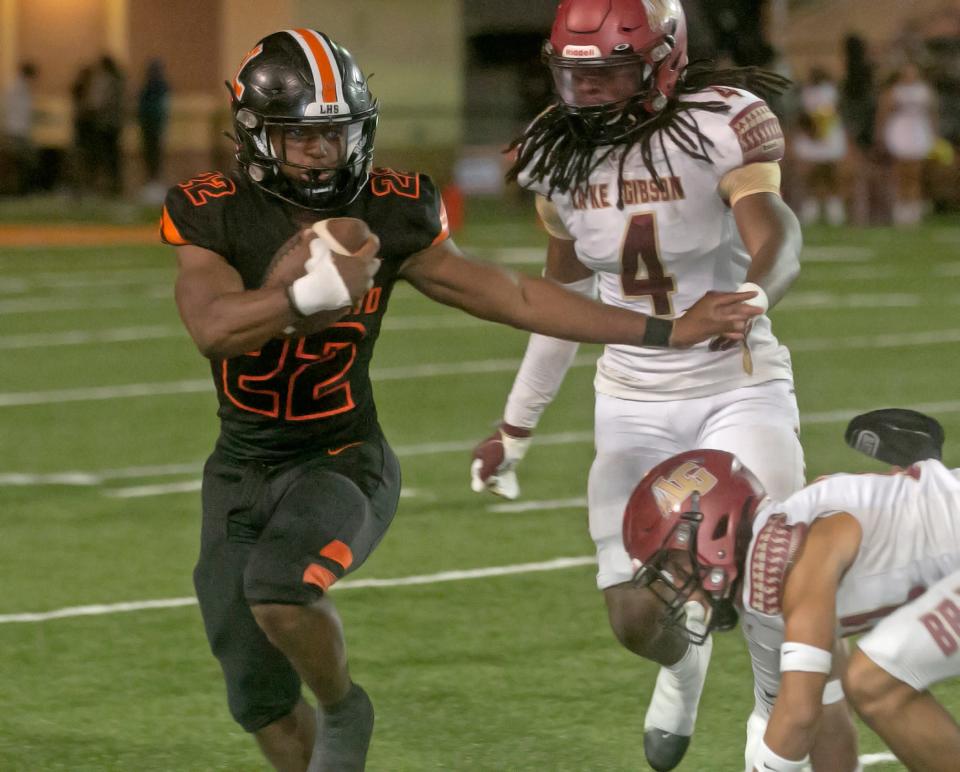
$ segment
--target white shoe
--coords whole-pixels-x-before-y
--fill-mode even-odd
[[[644,747],[648,763],[658,772],[667,772],[679,764],[689,745],[697,715],[699,701],[702,693],[712,651],[713,639],[709,636],[701,646],[690,644],[682,659],[673,666],[660,668],[654,692],[644,720]],[[699,631],[705,630],[705,613],[703,607],[695,601],[689,601],[684,606],[687,627]]]

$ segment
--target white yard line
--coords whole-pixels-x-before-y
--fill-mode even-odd
[[[109,328],[98,330],[72,330],[50,333],[30,333],[0,337],[0,350],[30,349],[76,345],[95,345],[149,340],[187,338],[187,331],[180,325],[156,326]],[[490,323],[461,313],[385,318],[383,333],[412,330],[459,329],[484,326]]]
[[[36,473],[22,472],[0,473],[0,486],[35,486],[56,485],[86,487],[94,487],[118,480],[194,474],[203,467],[203,460],[190,463],[144,466],[104,470],[97,472],[74,470],[51,473]],[[466,440],[447,441],[394,446],[394,450],[401,459],[427,455],[469,452],[476,444],[477,438]],[[199,482],[193,479],[163,484],[111,488],[103,493],[108,496],[124,498],[194,491],[199,489]],[[809,413],[802,416],[802,426],[846,422],[855,415],[872,407],[864,407]],[[545,446],[593,443],[593,431],[575,431],[536,435],[537,446]],[[908,405],[914,409],[934,415],[960,412],[960,401],[949,401]],[[505,504],[493,505],[489,509],[496,512],[523,511],[549,508],[544,502],[526,501],[519,505]],[[579,506],[579,499],[561,500],[562,506]],[[412,496],[426,495],[417,492],[406,494]],[[551,506],[557,506],[557,502],[546,502]]]
[[[69,471],[50,473],[0,473],[0,486],[59,485],[85,487],[97,486],[117,480],[176,476],[194,474],[203,467],[203,459],[188,463],[141,466],[102,470],[97,472],[81,471]],[[394,451],[402,458],[449,453],[457,453],[471,450],[477,442],[473,439],[394,446]],[[563,445],[575,443],[592,442],[594,434],[590,431],[583,431],[537,435],[537,446]]]
[[[830,292],[795,292],[788,295],[777,307],[776,312],[824,308],[843,311],[855,308],[866,308],[870,309],[896,307],[900,308],[917,307],[925,303],[921,295],[909,293],[859,293],[849,294]]]
[[[800,259],[801,263],[806,262],[834,263],[865,262],[872,260],[876,257],[876,252],[872,247],[858,246],[808,246],[803,247]]]
[[[169,300],[171,295],[170,284],[149,285],[136,295],[94,297],[82,297],[55,295],[25,296],[0,301],[0,314],[47,313],[61,311],[98,310],[104,308],[125,308],[139,305],[146,301]],[[132,340],[181,337],[186,335],[181,326],[71,330],[56,333],[38,333],[10,336],[0,341],[0,349],[66,345],[99,344]],[[915,293],[862,293],[846,294],[833,292],[802,291],[789,294],[778,308],[779,312],[799,311],[811,308],[834,308],[841,311],[848,308],[916,307],[930,301]],[[384,321],[384,331],[424,329],[478,327],[489,323],[457,312],[416,316],[388,315]],[[825,280],[859,282],[889,279],[898,272],[892,266],[851,266],[821,278]],[[109,278],[97,279],[73,274],[49,281],[53,287],[99,287],[134,283],[136,279],[120,277],[112,282]],[[516,263],[539,262],[543,257],[539,250],[519,248],[499,250],[500,262]],[[0,278],[0,294],[24,294],[29,287],[29,280],[22,277]],[[960,276],[960,262],[945,262],[932,267],[932,275],[946,277]],[[416,295],[408,286],[400,285],[395,293],[399,298],[408,290],[412,298]],[[136,335],[138,329],[144,330],[139,339]],[[852,254],[858,254],[858,248],[851,247]],[[533,252],[540,256],[534,261]]]
[[[179,482],[106,489],[102,492],[106,497],[122,499],[141,498],[172,494],[197,492],[202,489],[202,479],[192,479]],[[433,498],[429,494],[424,495],[420,489],[402,488],[399,497],[403,499],[422,498]]]
[[[0,294],[21,294],[39,289],[64,290],[113,288],[120,286],[166,283],[167,287],[173,282],[175,274],[172,269],[115,269],[117,270],[46,272],[5,276],[0,279]]]
[[[932,276],[945,277],[960,277],[960,261],[955,261],[953,262],[943,263],[933,266],[932,271]]]
[[[801,255],[801,262],[836,263],[859,263],[873,260],[876,256],[876,252],[872,247],[858,246],[805,246]],[[487,256],[496,261],[509,264],[543,264],[545,257],[546,247],[529,247],[525,248],[502,248],[494,250],[472,249],[465,250],[480,257]]]
[[[864,336],[854,336],[843,338],[801,339],[790,342],[788,348],[794,352],[822,351],[871,348],[891,348],[946,344],[960,341],[960,329],[884,334]]]
[[[108,497],[124,499],[150,497],[169,494],[193,492],[201,490],[202,480],[196,479],[181,482],[135,486],[105,490],[104,495]]]
[[[165,296],[150,294],[126,295],[122,297],[110,295],[94,298],[80,298],[68,296],[48,296],[40,298],[20,298],[9,300],[0,300],[0,315],[32,313],[50,313],[68,311],[94,311],[106,308],[141,308],[145,303],[160,300],[171,302],[172,288],[167,287]]]
[[[493,505],[486,507],[487,511],[495,513],[520,513],[524,512],[576,508],[584,508],[588,505],[585,496],[565,499],[520,501]]]
[[[143,327],[111,328],[100,330],[74,330],[52,333],[32,333],[0,337],[0,350],[32,349],[62,346],[130,342],[171,338],[184,338],[188,333],[180,326],[145,326]]]
[[[0,300],[0,316],[17,314],[95,311],[107,308],[138,308],[147,303],[163,302],[172,304],[172,287],[164,285],[144,288],[137,293],[120,296],[106,295],[99,297],[80,297],[64,295],[20,297],[13,299]],[[834,307],[838,310],[849,308],[915,307],[926,301],[919,295],[899,293],[864,293],[848,294],[832,292],[793,292],[778,307],[778,312],[814,307]]]
[[[894,754],[886,752],[880,752],[882,753],[865,754],[860,757],[861,764],[864,766],[871,766],[883,763],[896,762],[897,760]]]
[[[132,384],[42,391],[0,393],[0,408],[21,406],[109,400],[115,399],[196,393],[208,394],[213,387],[207,379]],[[939,331],[830,338],[801,339],[790,342],[790,348],[796,352],[875,348],[911,347],[956,342],[960,337],[960,328]],[[481,360],[470,362],[436,363],[371,369],[373,381],[383,381],[489,373],[512,372],[519,366],[518,358]],[[573,367],[594,366],[598,354],[579,355],[574,362]]]
[[[386,579],[344,579],[332,588],[337,591],[351,589],[380,588],[384,589],[528,573],[558,570],[594,564],[594,556],[556,558],[548,561],[481,568],[468,570],[448,571],[425,575],[419,575]],[[31,612],[0,615],[0,624],[21,622],[39,622],[81,616],[95,616],[118,613],[195,605],[197,600],[192,597],[175,598],[68,607],[44,612]]]

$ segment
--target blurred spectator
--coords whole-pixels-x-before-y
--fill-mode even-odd
[[[13,163],[15,179],[14,184],[14,192],[18,194],[29,193],[33,186],[33,174],[36,164],[36,151],[32,139],[32,131],[34,120],[33,83],[38,72],[32,63],[25,62],[20,65],[18,72],[4,96],[3,108],[4,132],[4,143]]]
[[[873,175],[872,150],[874,142],[876,109],[876,97],[873,65],[869,58],[865,41],[860,36],[850,35],[845,39],[845,73],[840,92],[839,110],[848,138],[848,160],[850,187],[849,205],[850,219],[855,225],[868,225],[871,220],[871,180]]]
[[[797,165],[802,185],[800,219],[805,224],[816,222],[823,215],[830,225],[839,225],[845,222],[845,210],[840,188],[840,165],[847,153],[847,139],[839,109],[839,90],[827,72],[819,68],[814,68],[807,83],[800,90],[801,113],[798,122],[798,131],[793,140],[794,152],[798,161]]]
[[[139,93],[137,115],[141,137],[143,158],[147,177],[143,192],[144,200],[162,202],[166,192],[160,176],[163,161],[164,137],[169,115],[169,89],[161,60],[154,58],[148,64],[144,83]]]
[[[86,106],[92,113],[91,142],[95,160],[96,172],[105,175],[105,189],[109,195],[119,195],[122,189],[120,146],[120,139],[123,122],[123,104],[124,78],[112,56],[104,55],[92,69],[88,89]]]
[[[878,141],[892,160],[894,188],[893,220],[895,225],[912,225],[920,222],[926,212],[922,182],[924,162],[933,149],[937,134],[937,101],[934,91],[923,78],[916,64],[908,62],[899,71],[891,83],[880,96],[877,120]]]
[[[89,99],[92,70],[88,65],[79,71],[71,86],[71,98],[73,113],[73,126],[72,183],[75,195],[80,196],[92,183],[96,174],[95,170],[96,162],[94,126],[94,111]]]

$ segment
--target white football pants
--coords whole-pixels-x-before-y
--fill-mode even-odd
[[[924,691],[934,684],[960,675],[960,571],[955,571],[930,587],[924,594],[893,612],[857,642],[858,648],[880,667],[894,677],[919,691]]]
[[[792,382],[786,380],[775,380],[710,396],[672,401],[635,401],[597,394],[595,410],[595,434],[596,456],[590,471],[588,487],[589,530],[597,549],[598,563],[597,585],[601,589],[629,581],[634,572],[622,541],[622,521],[626,503],[633,490],[649,469],[672,455],[697,448],[718,449],[733,453],[757,476],[771,497],[781,500],[804,485],[803,453],[799,440],[799,415]]]

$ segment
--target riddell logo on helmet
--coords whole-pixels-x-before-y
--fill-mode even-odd
[[[563,47],[562,56],[570,58],[584,58],[601,57],[600,49],[595,45],[585,46],[567,45]]]

